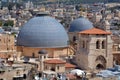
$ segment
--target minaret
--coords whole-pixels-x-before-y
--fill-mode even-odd
[[[102,26],[105,31],[110,31],[110,24],[108,20],[108,19],[105,18],[107,17],[106,10],[106,6],[102,13]]]
[[[105,20],[104,18],[103,23],[104,30],[110,32],[110,24],[108,20],[106,18]]]
[[[39,56],[39,62],[40,62],[39,66],[39,70],[42,71],[44,70],[44,60],[48,58],[48,56],[47,51],[43,49],[44,50],[41,50],[38,52]]]

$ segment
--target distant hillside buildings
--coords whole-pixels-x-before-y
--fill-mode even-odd
[[[7,7],[4,7],[0,10],[1,14],[0,13],[0,18],[3,23],[5,23],[5,21],[11,20],[15,23],[12,27],[11,32],[17,28],[15,27],[19,27],[17,33],[19,32],[16,39],[17,53],[21,53],[21,56],[19,56],[19,60],[22,57],[39,58],[35,61],[37,62],[39,61],[38,65],[40,70],[52,70],[60,72],[64,72],[66,68],[66,63],[70,62],[75,63],[77,67],[88,70],[105,69],[111,67],[113,67],[113,63],[120,64],[119,57],[119,45],[120,45],[119,41],[119,27],[114,25],[114,22],[118,23],[119,21],[120,16],[119,15],[120,11],[115,10],[114,14],[110,11],[107,11],[104,4],[100,4],[86,5],[80,7],[80,10],[76,10],[75,6],[73,5],[65,5],[61,7],[57,5],[51,4],[46,6],[44,5],[40,5],[36,7],[34,7],[32,2],[26,2],[22,8],[18,8],[14,5],[10,11]],[[50,17],[46,14],[40,14],[36,16],[36,14],[41,12],[44,12],[49,13]],[[113,34],[115,28],[118,29],[118,32],[116,36]],[[75,65],[70,68],[75,68]],[[0,27],[3,27],[2,23]],[[67,70],[68,68],[68,63],[67,65]],[[4,36],[2,39],[4,40]],[[115,42],[118,41],[117,43]]]

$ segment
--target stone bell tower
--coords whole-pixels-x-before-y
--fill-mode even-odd
[[[113,63],[112,48],[112,41],[110,37],[111,33],[97,28],[94,28],[80,32],[79,33],[79,40],[78,53],[74,56],[76,56],[76,62],[79,67],[83,69],[90,70],[94,70],[105,69],[111,67],[113,67]]]

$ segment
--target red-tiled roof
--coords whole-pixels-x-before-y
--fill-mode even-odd
[[[0,53],[0,58],[4,59],[8,58],[8,55],[4,53]]]
[[[66,62],[62,60],[58,59],[53,59],[49,60],[45,60],[44,62],[50,64],[65,64]]]
[[[111,34],[111,32],[108,32],[97,28],[93,28],[91,29],[79,32],[81,34],[89,34],[93,35],[98,34]]]
[[[66,63],[65,66],[67,68],[75,68],[76,66],[72,64],[68,63]]]

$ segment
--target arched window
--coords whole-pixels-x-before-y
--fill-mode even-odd
[[[106,60],[104,56],[100,55],[96,58],[96,61],[100,61],[104,63],[106,63]]]
[[[85,41],[83,41],[83,43],[82,47],[85,48]]]
[[[96,43],[96,49],[100,49],[100,42],[99,39]]]
[[[106,40],[102,41],[102,49],[105,49],[105,41]]]
[[[73,36],[73,41],[76,41],[76,36]]]

